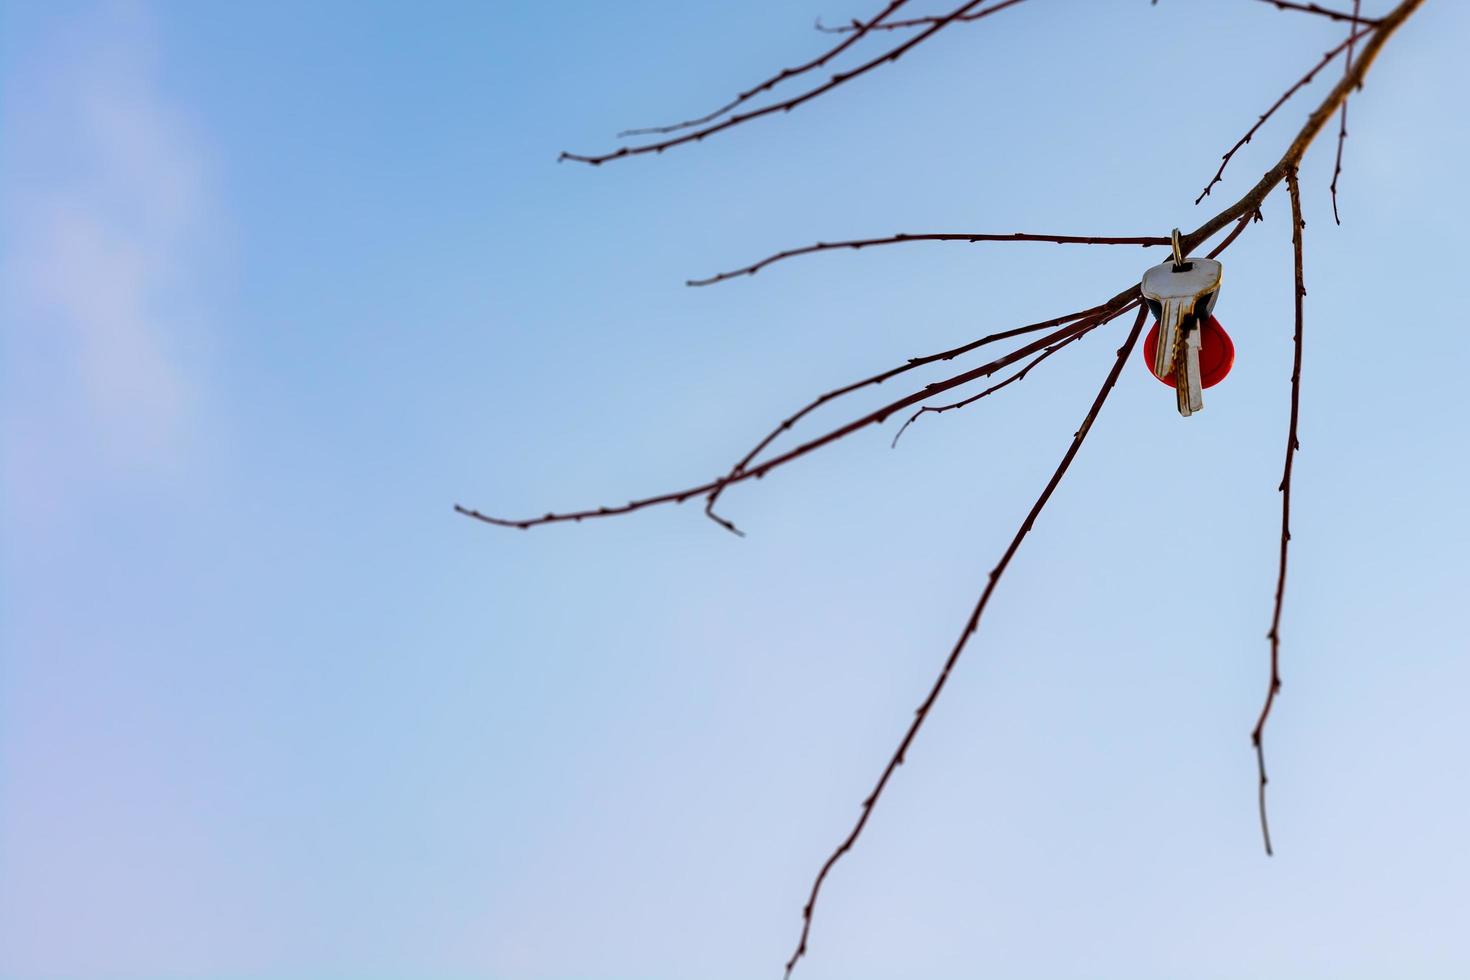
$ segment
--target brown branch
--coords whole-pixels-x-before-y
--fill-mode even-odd
[[[1355,0],[1353,13],[1349,14],[1323,7],[1316,3],[1300,3],[1289,0],[1263,0],[1263,2],[1270,3],[1280,10],[1291,10],[1315,14],[1339,21],[1370,25],[1376,25],[1379,21],[1373,18],[1367,18],[1359,16],[1359,10],[1360,0]]]
[[[626,130],[617,134],[618,138],[642,135],[660,135],[702,125],[728,113],[752,98],[773,88],[784,81],[823,66],[856,43],[879,23],[906,4],[909,0],[892,0],[880,13],[866,22],[854,20],[850,29],[852,36],[838,44],[820,56],[802,65],[784,69],[774,76],[749,89],[739,93],[731,102],[701,117],[670,125]]]
[[[668,503],[682,503],[694,496],[709,495],[706,512],[711,518],[735,533],[741,533],[732,523],[712,512],[713,502],[730,485],[764,477],[766,473],[867,426],[884,422],[889,415],[940,393],[989,375],[1087,328],[1085,317],[1116,310],[1136,299],[1139,286],[1133,285],[1089,310],[996,333],[954,349],[921,358],[822,395],[776,427],[725,476],[687,489],[631,500],[628,504],[557,513],[552,511],[539,517],[518,519],[496,517],[456,503],[454,512],[491,525],[523,529],[544,525],[619,515]],[[781,434],[822,404],[864,387],[877,384],[921,365],[953,358],[991,342],[1033,332],[1059,324],[1069,324],[982,366],[933,384],[752,468],[749,463]],[[1258,213],[1257,207],[1242,211],[1251,201],[1244,199],[1182,239],[1186,252],[1225,226],[1227,216],[1238,224],[1210,256],[1219,255]],[[1257,191],[1263,200],[1273,183]]]
[[[822,242],[809,246],[779,252],[744,267],[702,279],[686,280],[687,286],[706,286],[742,276],[752,275],[769,265],[795,257],[826,251],[849,249],[857,250],[873,246],[927,241],[977,243],[988,242],[1039,242],[1061,244],[1156,246],[1169,244],[1171,239],[1155,236],[1114,237],[1095,237],[1023,233],[947,233],[899,234],[888,237]]]
[[[1266,819],[1266,766],[1261,738],[1280,686],[1279,665],[1279,630],[1286,575],[1286,554],[1291,533],[1289,529],[1289,499],[1291,495],[1291,469],[1297,447],[1297,423],[1299,411],[1299,368],[1301,364],[1302,282],[1301,261],[1301,203],[1297,178],[1297,166],[1329,118],[1341,107],[1351,91],[1363,85],[1363,80],[1386,41],[1420,7],[1424,0],[1401,0],[1397,7],[1381,19],[1364,45],[1357,63],[1350,63],[1341,79],[1305,121],[1280,158],[1240,199],[1201,224],[1199,228],[1179,238],[1186,255],[1233,222],[1236,226],[1210,254],[1216,256],[1241,234],[1250,221],[1260,219],[1261,204],[1282,181],[1286,181],[1292,200],[1293,238],[1297,289],[1294,369],[1292,373],[1292,404],[1282,488],[1282,548],[1270,639],[1272,647],[1272,676],[1263,709],[1252,734],[1260,777],[1261,825],[1268,855],[1272,851],[1269,826]],[[991,573],[977,604],[933,687],[920,706],[906,734],[879,779],[875,789],[863,803],[856,825],[819,870],[804,908],[800,942],[786,965],[788,977],[800,957],[806,954],[813,910],[823,884],[837,861],[852,848],[895,770],[902,764],[913,739],[932,707],[976,627],[1000,578],[1023,539],[1070,465],[1136,342],[1147,317],[1147,307],[1140,310],[1135,323],[1091,409],[1073,438],[1072,444],[1001,559]],[[497,519],[456,504],[456,510],[474,519],[500,526],[525,527],[623,513],[663,502],[682,502],[695,495],[709,494],[713,498],[727,486],[746,479],[759,479],[774,469],[867,426],[883,422],[890,414],[960,385],[991,375],[1004,367],[1058,344],[1089,329],[1085,322],[1080,323],[1073,317],[1063,317],[1064,326],[980,367],[933,384],[807,442],[786,453],[753,467],[737,464],[731,475],[678,492],[647,498],[614,508],[602,507],[595,510],[545,516],[526,520]],[[825,395],[780,426],[747,457],[746,463],[808,411],[840,395],[869,383],[881,383],[887,373]],[[1109,310],[1138,299],[1138,287],[1133,285],[1102,306]],[[1308,82],[1319,66],[1274,106],[1267,116],[1298,88]],[[652,151],[662,147],[646,147],[627,150],[613,156],[625,156],[633,151]],[[709,135],[705,132],[682,138],[677,143]],[[960,12],[952,13],[946,22],[951,21],[968,8],[961,7]],[[737,118],[721,124],[719,128],[737,124]],[[929,37],[941,24],[917,38]],[[1355,32],[1349,40],[1349,44],[1365,32]],[[1010,334],[1028,331],[1029,328],[1018,328]],[[908,369],[901,366],[895,373]]]
[[[1377,28],[1366,28],[1353,32],[1347,39],[1327,53],[1323,57],[1306,75],[1287,90],[1257,121],[1244,136],[1222,156],[1222,161],[1215,175],[1194,202],[1197,206],[1210,193],[1214,185],[1222,181],[1224,171],[1234,154],[1251,141],[1252,137],[1276,111],[1298,91],[1312,81],[1316,74],[1359,38],[1371,32]],[[1348,73],[1352,72],[1349,66]]]
[[[1279,182],[1287,181],[1293,204],[1294,253],[1298,252],[1301,232],[1299,192],[1291,190],[1296,186],[1296,168],[1312,141],[1354,88],[1359,88],[1383,46],[1402,24],[1420,8],[1424,0],[1401,0],[1398,6],[1382,18],[1363,48],[1359,58],[1323,101],[1310,115],[1279,161],[1238,201],[1203,224],[1199,229],[1182,237],[1182,247],[1188,252],[1230,220],[1240,221],[1257,212],[1265,198]],[[1283,500],[1283,527],[1282,558],[1272,630],[1269,635],[1272,651],[1272,677],[1262,712],[1252,736],[1257,755],[1259,782],[1259,799],[1263,836],[1268,856],[1272,853],[1265,807],[1265,789],[1267,781],[1261,737],[1279,686],[1279,618],[1284,589],[1285,561],[1289,531],[1289,481],[1284,477],[1282,486]],[[1292,412],[1285,477],[1289,476],[1290,466],[1297,444],[1295,425],[1299,402],[1300,322],[1298,321],[1293,377]],[[1299,317],[1304,288],[1299,277],[1296,307]]]
[[[1352,89],[1361,87],[1363,80],[1385,43],[1422,4],[1425,0],[1401,0],[1398,6],[1382,18],[1363,47],[1359,60],[1310,115],[1279,160],[1236,202],[1206,221],[1194,231],[1182,236],[1181,245],[1187,253],[1229,223],[1259,210],[1266,197],[1284,178],[1287,170],[1299,164],[1306,151],[1331,115],[1335,112]]]
[[[891,443],[891,448],[896,448],[897,443],[908,427],[924,414],[940,414],[969,406],[998,391],[1025,378],[1032,369],[1060,350],[1084,337],[1098,327],[1104,325],[1135,306],[1137,300],[1101,318],[1095,317],[1086,322],[1085,328],[1052,346],[1048,347],[1028,362],[1018,371],[978,393],[955,402],[937,406],[921,406],[899,429]]]
[[[652,143],[622,148],[605,154],[590,156],[563,152],[558,160],[570,160],[597,165],[616,159],[647,153],[660,153],[675,146],[698,141],[721,131],[776,112],[787,112],[861,75],[886,62],[895,62],[905,53],[946,27],[956,19],[981,4],[984,0],[969,0],[939,20],[933,26],[895,47],[851,70],[833,75],[827,82],[790,99],[739,114],[684,135]]]
[[[776,426],[740,460],[734,465],[723,482],[708,495],[704,514],[719,525],[740,536],[745,536],[733,522],[715,513],[714,507],[726,486],[783,433],[788,431],[804,417],[824,404],[866,387],[881,384],[892,378],[925,365],[941,361],[947,361],[994,342],[1049,328],[1104,312],[1108,309],[1108,303],[1048,320],[998,332],[949,350],[910,359],[904,364],[820,395]]]
[[[1348,136],[1347,127],[1348,99],[1344,98],[1340,111],[1340,122],[1333,178],[1330,187],[1330,191],[1335,223],[1341,225],[1338,209],[1337,192],[1338,183],[1342,168],[1342,160],[1345,140]],[[1350,37],[1346,55],[1345,73],[1351,71],[1354,50],[1354,46]],[[1354,0],[1354,14],[1359,13],[1361,0]]]
[[[927,16],[894,21],[886,21],[870,26],[869,31],[902,29],[925,26],[935,23],[939,17]],[[1023,0],[1005,0],[997,6],[955,18],[955,22],[974,22],[1022,1]],[[818,31],[834,34],[849,33],[859,29],[857,21],[848,24],[834,27],[826,27],[819,19],[815,26]]]
[[[585,519],[613,516],[667,503],[682,503],[692,497],[704,495],[747,480],[761,478],[771,471],[864,428],[884,421],[891,415],[933,396],[990,375],[1084,328],[1072,323],[978,367],[924,387],[758,465],[744,469],[732,476],[721,477],[690,488],[631,501],[624,505],[561,513],[548,513],[540,517],[520,519],[497,518],[457,504],[453,508],[463,515],[494,525],[524,529],[550,523],[579,522]],[[1123,304],[1138,296],[1138,286],[1133,287],[1103,305]]]
[[[1213,249],[1206,256],[1213,259],[1226,250],[1245,229],[1251,222],[1263,220],[1261,213],[1258,209],[1253,213],[1242,216],[1238,221],[1234,229]]]
[[[891,443],[890,448],[896,448],[897,443],[906,430],[922,415],[931,413],[938,414],[968,406],[1016,382],[1023,380],[1033,368],[1064,347],[1086,335],[1092,328],[1090,327],[1046,349],[1029,361],[1018,371],[976,394],[959,401],[939,406],[922,406],[900,426]]]
[[[912,369],[938,361],[946,361],[990,343],[1073,321],[1086,321],[1077,325],[1099,325],[1094,315],[1108,314],[1106,322],[1130,308],[1132,303],[1119,307],[1133,292],[1126,290],[1104,304],[1060,317],[999,332],[950,350],[909,360],[906,364],[823,394],[783,421],[734,466],[723,483],[708,495],[705,511],[707,517],[738,536],[745,535],[733,522],[714,512],[714,506],[728,482],[776,439],[808,414],[828,402],[868,386],[878,384]],[[1215,258],[1229,247],[1251,222],[1261,220],[1261,213],[1257,210],[1242,216],[1228,235],[1208,253],[1208,257]],[[915,420],[911,417],[902,428],[906,428]],[[891,444],[896,446],[897,434]]]
[[[1113,365],[1095,399],[1053,474],[994,568],[990,571],[987,583],[928,694],[920,704],[896,750],[883,770],[873,790],[863,802],[860,816],[848,835],[836,848],[819,870],[803,910],[803,925],[798,945],[785,967],[788,979],[797,962],[806,952],[814,907],[825,879],[835,864],[854,844],[866,825],[874,807],[926,719],[972,635],[976,632],[980,619],[1008,565],[1073,461],[1131,353],[1147,318],[1147,307],[1142,307],[1123,345],[1119,348]]]
[[[1290,169],[1294,169],[1329,116],[1336,111],[1353,88],[1359,87],[1385,42],[1420,6],[1424,0],[1404,0],[1382,19],[1363,48],[1361,56],[1318,107],[1310,115],[1280,159],[1241,198],[1181,238],[1182,248],[1188,253],[1233,221],[1237,226],[1211,255],[1215,255],[1238,236],[1252,217],[1258,218],[1261,204]],[[1056,332],[987,365],[919,392],[750,470],[737,466],[740,472],[687,490],[632,501],[625,505],[518,520],[496,518],[456,503],[455,511],[484,522],[502,526],[524,528],[549,523],[620,514],[667,502],[682,502],[691,496],[722,491],[725,486],[754,477],[759,478],[770,470],[860,428],[886,418],[889,412],[901,409],[939,391],[991,373],[1076,332],[1076,325]],[[868,384],[876,384],[906,368],[900,368],[822,397],[785,422],[757,448],[757,452],[817,405]],[[1136,295],[1137,287],[1132,285],[1102,306],[1122,305]],[[1020,328],[968,345],[958,351],[1034,328]]]
[[[1270,679],[1264,704],[1251,738],[1257,756],[1259,783],[1258,799],[1262,834],[1267,855],[1273,854],[1266,805],[1267,776],[1264,759],[1263,732],[1281,685],[1279,667],[1280,624],[1283,610],[1290,532],[1291,481],[1295,454],[1300,448],[1298,436],[1300,383],[1303,342],[1303,301],[1305,294],[1303,267],[1303,222],[1297,176],[1293,168],[1286,176],[1292,211],[1292,239],[1295,285],[1294,308],[1294,349],[1291,379],[1290,413],[1283,476],[1278,488],[1282,495],[1282,517],[1280,538],[1279,567],[1272,620],[1268,638],[1270,645]]]

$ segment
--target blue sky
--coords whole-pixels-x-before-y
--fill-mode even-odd
[[[0,5],[0,574],[0,975],[9,978],[738,978],[776,975],[795,940],[810,876],[847,828],[1006,542],[1062,453],[1127,325],[1117,322],[977,408],[922,421],[891,451],[888,431],[868,432],[724,499],[749,538],[726,535],[689,506],[529,534],[481,527],[451,513],[455,501],[514,516],[624,499],[710,478],[808,396],[914,356],[1109,297],[1163,257],[1159,249],[920,245],[810,258],[706,290],[682,282],[817,239],[936,230],[1161,235],[1231,201],[1275,158],[1327,81],[1312,85],[1239,154],[1204,206],[1190,204],[1226,147],[1342,34],[1339,26],[1254,2],[1037,0],[961,29],[801,110],[667,154],[593,169],[554,161],[558,150],[603,150],[619,129],[687,118],[824,44],[809,25],[867,11],[776,2],[587,4],[57,3]],[[1462,249],[1466,6],[1432,1],[1389,45],[1352,108],[1338,228],[1330,216],[1331,138],[1306,158],[1307,338],[1282,696],[1268,736],[1276,858],[1261,855],[1249,734],[1264,689],[1290,365],[1290,242],[1284,193],[1229,252],[1218,314],[1237,342],[1237,367],[1190,420],[1134,361],[1007,577],[978,636],[858,848],[829,879],[801,977],[1454,978],[1470,973],[1465,566]],[[1178,83],[1207,105],[1161,134],[1148,109]],[[1183,500],[1188,544],[1167,543]]]

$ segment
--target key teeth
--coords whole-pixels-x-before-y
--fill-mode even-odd
[[[1183,417],[1190,417],[1194,412],[1188,394],[1187,384],[1176,374],[1176,403],[1179,414]]]
[[[1181,416],[1188,417],[1203,409],[1201,378],[1199,357],[1202,340],[1200,323],[1196,319],[1191,328],[1184,331],[1175,372],[1176,403]]]
[[[1201,411],[1203,407],[1200,361],[1200,353],[1202,342],[1202,324],[1197,321],[1186,342],[1185,361],[1188,399],[1191,413]]]

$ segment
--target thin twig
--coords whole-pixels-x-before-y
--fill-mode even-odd
[[[871,26],[869,31],[904,29],[931,25],[940,18],[932,16],[927,16],[894,21],[886,21]],[[955,22],[974,22],[1022,1],[1020,0],[1005,0],[996,6],[955,18]],[[834,34],[849,33],[859,29],[858,23],[854,22],[844,25],[829,27],[824,25],[819,18],[815,26],[818,31]]]
[[[1084,329],[1042,351],[1020,369],[990,387],[956,402],[935,406],[923,405],[907,420],[894,436],[890,448],[896,448],[897,443],[908,427],[924,414],[941,414],[966,407],[1025,378],[1034,368],[1062,349],[1083,338],[1098,327],[1103,325],[1132,308],[1138,301],[1133,302],[1101,318],[1094,317],[1087,322]]]
[[[1327,121],[1353,89],[1359,88],[1383,46],[1404,22],[1420,8],[1424,0],[1401,0],[1398,6],[1381,18],[1365,44],[1354,67],[1339,81],[1307,119],[1280,158],[1240,199],[1206,221],[1199,228],[1181,237],[1181,246],[1187,253],[1230,223],[1259,210],[1266,197],[1283,181],[1287,170],[1298,166],[1309,147]]]
[[[787,80],[823,66],[856,43],[879,23],[906,4],[909,0],[892,0],[883,10],[866,22],[854,20],[850,29],[853,36],[846,39],[815,59],[798,66],[784,69],[774,76],[749,89],[739,93],[734,100],[701,117],[670,125],[625,130],[617,134],[617,139],[640,135],[660,135],[702,125],[728,113],[752,98]]]
[[[1290,413],[1283,476],[1278,488],[1282,495],[1282,516],[1280,537],[1279,568],[1271,626],[1268,635],[1270,646],[1270,679],[1263,707],[1251,737],[1257,758],[1259,782],[1258,799],[1263,840],[1267,856],[1273,854],[1267,814],[1266,797],[1267,776],[1264,758],[1263,739],[1264,729],[1281,686],[1279,667],[1280,627],[1284,600],[1290,532],[1291,483],[1294,458],[1300,447],[1298,436],[1300,383],[1303,343],[1303,301],[1305,294],[1303,266],[1303,223],[1297,174],[1294,168],[1286,177],[1292,212],[1292,239],[1294,274],[1294,349],[1291,379]]]
[[[1171,239],[1155,236],[1114,237],[1097,237],[1024,233],[946,233],[898,234],[893,236],[817,243],[813,245],[779,252],[746,266],[702,279],[686,280],[687,286],[705,286],[743,276],[752,275],[769,265],[795,257],[821,252],[846,249],[859,250],[866,247],[917,242],[962,242],[966,243],[999,242],[1038,242],[1060,244],[1156,246],[1169,244]]]
[[[940,414],[968,406],[1025,378],[1032,369],[1058,351],[1086,335],[1092,328],[1090,327],[1046,349],[1026,363],[1021,369],[978,393],[956,402],[938,406],[922,406],[904,422],[891,441],[890,448],[896,448],[898,440],[918,418],[925,414]]]
[[[959,637],[942,667],[928,694],[920,704],[896,750],[883,770],[873,790],[862,804],[860,816],[846,838],[839,844],[819,870],[803,910],[803,926],[797,947],[785,966],[788,979],[797,962],[806,952],[814,907],[825,879],[835,864],[855,843],[868,821],[877,802],[926,719],[972,635],[994,591],[1020,545],[1070,466],[1092,426],[1131,353],[1147,318],[1147,307],[1142,307],[1129,334],[1118,351],[1113,365],[1096,397],[1056,469],[997,564],[989,573],[988,580]]]
[[[710,519],[736,535],[745,536],[733,522],[714,512],[714,508],[725,487],[783,433],[789,431],[805,416],[825,404],[866,387],[881,384],[894,377],[928,364],[950,360],[992,343],[1082,319],[1108,310],[1107,303],[1099,306],[1043,321],[995,333],[946,351],[910,359],[904,364],[824,393],[781,422],[732,467],[724,482],[708,495],[705,513]]]
[[[780,455],[730,476],[715,479],[690,488],[631,501],[624,505],[560,513],[548,513],[540,517],[521,519],[498,518],[455,504],[454,511],[488,524],[523,529],[550,523],[579,522],[585,519],[613,516],[667,503],[682,503],[692,497],[704,495],[747,480],[761,478],[771,471],[870,425],[881,423],[893,414],[938,394],[990,375],[1083,329],[1075,324],[1069,324],[988,363],[943,380],[926,385],[921,389],[845,424]],[[1126,302],[1137,295],[1138,287],[1134,287],[1109,302]]]
[[[698,141],[721,131],[776,112],[788,112],[848,81],[862,75],[886,62],[895,62],[905,53],[946,27],[956,19],[981,4],[984,0],[968,0],[962,6],[941,18],[933,26],[895,47],[851,70],[835,74],[825,83],[787,100],[735,115],[684,135],[652,143],[623,148],[604,154],[590,156],[563,152],[558,160],[570,160],[597,165],[613,160],[646,153],[660,153],[675,146]]]
[[[1196,206],[1209,195],[1214,185],[1222,181],[1224,171],[1234,154],[1251,141],[1254,135],[1275,112],[1299,90],[1311,82],[1317,73],[1359,38],[1374,31],[1376,26],[1354,32],[1343,42],[1328,52],[1323,57],[1306,75],[1287,90],[1257,121],[1244,136],[1222,156],[1222,161],[1215,175],[1195,200]],[[1349,66],[1348,73],[1352,72]]]
[[[1334,172],[1330,188],[1331,199],[1335,223],[1341,225],[1338,208],[1337,191],[1339,178],[1342,171],[1342,162],[1345,140],[1348,134],[1347,130],[1348,98],[1345,98],[1340,109],[1340,126],[1337,145]],[[1346,62],[1345,73],[1351,72],[1353,60],[1354,46],[1350,39],[1346,54]],[[1354,14],[1359,13],[1361,0],[1354,0]]]
[[[1213,249],[1206,256],[1213,259],[1226,250],[1245,229],[1251,222],[1263,220],[1261,213],[1258,209],[1253,213],[1242,216],[1238,221],[1234,229]]]
[[[1360,0],[1355,0],[1353,13],[1349,14],[1326,8],[1316,3],[1301,3],[1290,0],[1263,0],[1263,2],[1270,3],[1281,10],[1291,10],[1315,14],[1339,21],[1370,25],[1376,25],[1379,21],[1373,18],[1367,18],[1359,16],[1359,6]]]

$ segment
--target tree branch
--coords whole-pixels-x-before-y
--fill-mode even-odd
[[[1382,18],[1364,46],[1357,62],[1308,118],[1278,162],[1263,174],[1256,184],[1233,204],[1206,221],[1194,231],[1182,236],[1181,245],[1187,254],[1229,223],[1259,210],[1266,197],[1283,180],[1288,169],[1296,167],[1328,118],[1335,112],[1352,89],[1359,87],[1385,43],[1422,4],[1425,0],[1401,0],[1398,6]]]
[[[1208,253],[1207,257],[1213,259],[1226,250],[1245,229],[1251,222],[1263,220],[1260,210],[1258,210],[1252,213],[1242,216],[1227,237]]]
[[[739,114],[684,135],[652,143],[622,148],[605,154],[590,156],[563,152],[558,160],[571,160],[596,165],[613,160],[641,154],[658,153],[683,144],[700,141],[711,135],[752,120],[777,112],[787,112],[887,62],[895,62],[906,52],[948,26],[958,18],[981,4],[984,0],[968,0],[964,4],[939,19],[931,27],[879,56],[851,70],[833,75],[829,81],[793,98]]]
[[[1338,211],[1337,190],[1339,178],[1342,171],[1342,160],[1345,140],[1348,134],[1347,129],[1348,98],[1344,98],[1340,111],[1340,122],[1333,178],[1330,187],[1330,192],[1335,223],[1341,225],[1340,216]],[[1350,36],[1346,56],[1345,73],[1351,71],[1353,61],[1354,45]],[[1361,0],[1354,0],[1354,14],[1359,13]]]
[[[1347,49],[1360,37],[1371,32],[1375,28],[1366,28],[1360,31],[1353,32],[1347,39],[1327,53],[1323,57],[1306,75],[1287,90],[1258,120],[1243,137],[1222,156],[1222,161],[1215,175],[1195,200],[1196,206],[1209,195],[1214,185],[1222,181],[1223,173],[1234,154],[1249,142],[1255,134],[1274,113],[1296,92],[1310,83],[1318,72],[1333,60],[1340,53]],[[1348,72],[1352,71],[1349,64]]]
[[[772,264],[792,258],[819,252],[846,249],[859,250],[865,247],[926,241],[978,243],[987,242],[1039,242],[1061,244],[1157,246],[1170,244],[1170,238],[1155,236],[1114,237],[1095,237],[1023,233],[943,233],[901,234],[885,237],[824,242],[776,253],[749,265],[702,279],[687,280],[686,285],[694,287],[709,285],[743,276],[752,275]]]
[[[907,752],[948,680],[970,637],[976,632],[981,618],[1001,578],[1024,539],[1070,466],[1114,385],[1132,351],[1147,318],[1147,307],[1142,307],[1100,390],[1053,474],[994,568],[965,626],[928,694],[920,704],[913,719],[868,797],[863,801],[860,816],[848,835],[836,848],[819,870],[803,910],[803,926],[797,947],[786,965],[785,973],[788,979],[797,962],[806,952],[814,908],[823,883],[837,861],[850,850],[864,829],[878,800]]]
[[[1102,305],[1048,320],[1002,331],[946,351],[910,359],[904,364],[820,395],[776,426],[740,460],[734,465],[723,482],[708,495],[704,514],[716,523],[739,536],[744,535],[734,523],[715,513],[714,507],[726,486],[783,433],[789,431],[805,416],[825,404],[866,387],[881,384],[899,375],[931,363],[950,360],[994,342],[1057,326],[1104,312],[1109,307]]]
[[[1293,168],[1286,176],[1292,211],[1292,237],[1294,276],[1294,349],[1291,379],[1290,413],[1283,476],[1278,489],[1282,494],[1282,512],[1278,575],[1271,626],[1268,635],[1270,646],[1270,679],[1264,704],[1251,738],[1257,756],[1259,783],[1258,797],[1262,835],[1267,856],[1273,854],[1266,805],[1267,774],[1264,760],[1263,733],[1281,685],[1279,668],[1280,626],[1283,608],[1290,534],[1291,483],[1294,457],[1300,446],[1298,435],[1301,367],[1303,344],[1303,301],[1305,294],[1303,266],[1303,222],[1297,173]]]
[[[955,402],[937,406],[922,405],[899,429],[891,443],[891,448],[896,448],[897,443],[908,427],[924,414],[941,414],[966,407],[1012,384],[1023,380],[1031,370],[1060,350],[1084,337],[1098,327],[1110,321],[1133,307],[1139,301],[1135,301],[1101,319],[1094,318],[1085,328],[1065,339],[1045,349],[1029,361],[1018,371],[978,393]]]
[[[721,107],[701,117],[670,125],[626,130],[617,134],[618,138],[642,135],[660,135],[702,125],[728,113],[759,94],[771,90],[780,83],[820,67],[824,65],[856,43],[879,23],[906,4],[909,0],[892,0],[880,13],[866,22],[854,20],[849,30],[853,35],[820,56],[804,64],[784,70],[755,86],[738,94],[735,99]]]
[[[1294,270],[1296,279],[1294,352],[1290,420],[1282,483],[1283,507],[1279,573],[1270,634],[1271,674],[1267,695],[1252,737],[1258,760],[1261,826],[1268,855],[1272,852],[1267,817],[1263,732],[1280,687],[1279,645],[1289,539],[1290,483],[1298,436],[1303,307],[1302,221],[1297,167],[1321,128],[1362,82],[1387,40],[1422,4],[1424,0],[1403,0],[1371,30],[1357,31],[1290,90],[1261,119],[1262,123],[1339,51],[1368,34],[1357,61],[1348,63],[1342,78],[1310,114],[1278,161],[1238,200],[1180,238],[1186,255],[1232,223],[1234,227],[1210,255],[1218,255],[1259,216],[1263,201],[1285,180],[1292,205]],[[1070,341],[1098,324],[1090,322],[1139,301],[1138,285],[1132,285],[1093,310],[1006,332],[919,362],[943,359],[995,339],[1057,326],[1054,330],[986,364],[925,387],[757,465],[749,465],[776,437],[821,404],[917,366],[914,362],[824,395],[784,422],[726,476],[685,490],[633,501],[619,507],[555,514],[524,520],[497,519],[455,504],[457,512],[487,523],[520,528],[618,514],[701,495],[716,497],[728,485],[761,477],[779,467],[942,392],[988,376],[1016,362]],[[853,829],[819,869],[804,909],[800,940],[786,967],[787,975],[806,952],[816,899],[832,867],[856,843],[877,801],[911,745],[965,647],[1013,555],[1066,472],[1135,345],[1148,315],[1144,306],[1097,397],[1059,465],[992,573],[965,627],[868,799]],[[630,148],[599,158],[574,158],[596,163],[618,156],[660,151],[780,109],[793,107],[886,60],[891,60],[979,5],[971,2],[955,10],[901,47],[796,99],[732,118],[715,126],[660,144]],[[1225,157],[1221,169],[1204,193],[1217,183],[1230,156],[1259,129],[1260,122]]]
[[[741,470],[737,473],[682,490],[631,501],[624,505],[560,513],[548,513],[540,517],[521,519],[496,518],[455,503],[454,511],[488,524],[523,529],[550,523],[579,522],[585,519],[613,516],[667,503],[682,503],[692,497],[722,490],[727,486],[762,477],[771,471],[870,425],[882,423],[891,415],[932,396],[989,375],[1085,328],[1073,322],[988,363],[923,388],[758,465]],[[1103,306],[1120,305],[1136,297],[1139,288],[1135,285]]]
[[[926,16],[894,21],[887,21],[872,26],[869,30],[898,30],[934,24],[940,18],[932,16]],[[1005,0],[996,6],[955,18],[955,22],[971,22],[976,21],[1022,1],[1020,0]],[[824,26],[819,18],[815,26],[818,31],[835,34],[849,33],[859,29],[856,22],[833,27]]]
[[[1354,11],[1350,14],[1340,12],[1326,8],[1316,3],[1301,3],[1290,0],[1263,0],[1263,2],[1270,3],[1280,10],[1290,10],[1316,14],[1333,20],[1370,25],[1376,25],[1379,21],[1372,18],[1366,18],[1359,16],[1359,8],[1360,0],[1354,0]]]

